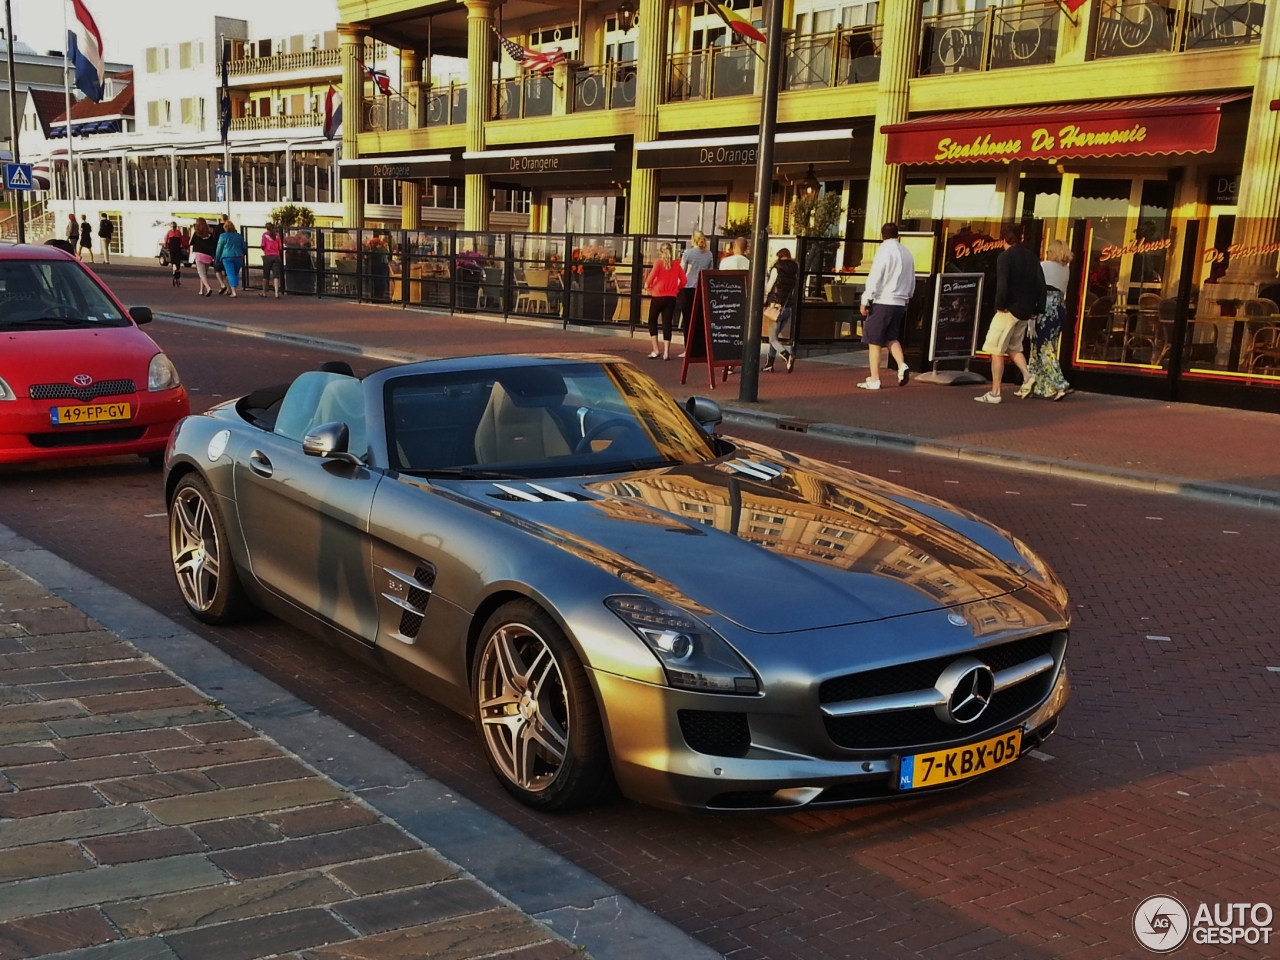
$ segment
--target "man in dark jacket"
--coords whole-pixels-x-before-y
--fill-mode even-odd
[[[1024,380],[1019,395],[1026,396],[1035,381],[1029,371],[1022,347],[1031,322],[1044,311],[1046,288],[1042,269],[1034,253],[1024,245],[1021,225],[1010,224],[1001,232],[1006,248],[997,257],[996,278],[995,313],[982,350],[991,355],[992,383],[990,391],[974,399],[979,402],[995,404],[1002,402],[1001,383],[1005,365],[1008,356],[1022,373]]]
[[[114,231],[114,224],[104,213],[100,215],[100,221],[98,227],[98,236],[101,242],[101,249],[106,263],[110,264],[110,249]]]

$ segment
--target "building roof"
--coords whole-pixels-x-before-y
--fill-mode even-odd
[[[134,105],[133,70],[128,70],[117,75],[114,79],[128,85],[113,98],[96,103],[86,98],[73,103],[71,110],[72,123],[104,117],[131,117],[134,113]],[[66,113],[64,108],[50,123],[57,125],[65,125]]]
[[[33,88],[27,91],[34,105],[36,114],[45,137],[49,137],[50,127],[54,120],[65,114],[65,93],[35,89]]]

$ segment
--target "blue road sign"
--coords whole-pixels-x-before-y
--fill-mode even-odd
[[[215,183],[215,202],[220,203],[226,203],[226,179],[218,176]]]
[[[32,191],[34,183],[32,164],[13,163],[6,163],[4,171],[5,189],[20,191]]]

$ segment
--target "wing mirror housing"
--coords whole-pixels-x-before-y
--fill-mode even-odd
[[[150,307],[144,306],[133,306],[128,309],[129,316],[133,319],[136,324],[141,325],[152,322],[153,318],[153,313]]]
[[[694,396],[687,399],[684,406],[686,411],[691,418],[700,425],[705,432],[713,435],[722,423],[723,415],[719,405],[716,401],[703,397]]]
[[[303,451],[305,455],[357,465],[362,462],[348,451],[350,432],[348,426],[340,421],[317,426],[303,438]]]

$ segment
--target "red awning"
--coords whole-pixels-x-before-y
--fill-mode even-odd
[[[1222,104],[1249,97],[1248,93],[1140,99],[928,115],[880,128],[888,137],[887,161],[902,164],[919,164],[1148,155],[1212,152],[1216,146]]]

